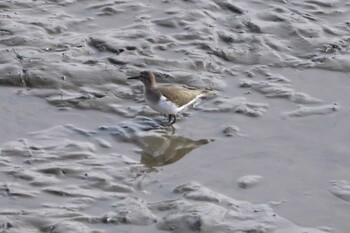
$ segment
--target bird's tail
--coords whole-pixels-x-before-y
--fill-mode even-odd
[[[201,91],[201,95],[205,96],[210,97],[216,96],[217,92],[215,90],[209,89],[204,89]]]

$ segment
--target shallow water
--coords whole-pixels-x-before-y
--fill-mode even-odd
[[[345,1],[192,1],[95,1],[61,0],[57,1],[5,0],[0,3],[0,85],[1,106],[0,123],[0,229],[6,232],[160,232],[164,230],[174,232],[349,232],[350,181],[348,148],[350,83],[350,42],[349,3]],[[194,88],[212,88],[217,94],[201,101],[180,116],[174,128],[164,126],[165,119],[144,104],[141,83],[125,79],[145,69],[153,71],[159,82]]]

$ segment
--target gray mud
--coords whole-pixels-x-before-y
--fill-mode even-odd
[[[0,4],[0,109],[0,232],[7,232],[218,232],[323,232],[350,233],[349,216],[349,137],[350,91],[350,5],[346,0],[268,1],[219,0],[175,1],[55,0],[2,0]],[[178,121],[173,128],[165,125],[166,119],[145,105],[140,82],[125,79],[143,70],[155,72],[158,82],[193,88],[207,88],[217,92],[178,116]]]

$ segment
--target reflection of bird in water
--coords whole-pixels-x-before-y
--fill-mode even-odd
[[[130,122],[117,124],[117,125],[110,127],[105,126],[100,128],[101,132],[106,132],[108,133],[118,140],[135,144],[142,149],[141,153],[141,163],[142,163],[149,167],[164,166],[176,162],[190,152],[202,145],[209,143],[209,140],[205,139],[198,140],[194,140],[181,136],[175,135],[175,127],[159,127],[159,121],[145,117],[139,117]]]
[[[202,145],[209,143],[208,139],[195,140],[189,139],[181,136],[169,135],[148,135],[140,138],[140,142],[143,149],[141,153],[141,163],[142,163],[149,167],[165,166],[175,162],[179,160],[187,154]]]
[[[206,90],[192,90],[185,88],[176,87],[170,86],[158,86],[156,82],[155,77],[153,73],[148,71],[143,71],[145,72],[141,72],[139,76],[130,77],[127,79],[138,79],[143,83],[144,87],[144,95],[146,103],[152,108],[160,113],[168,115],[169,119],[170,126],[176,122],[176,114],[181,111],[182,111],[192,104],[201,97],[202,97],[211,92],[212,91]]]

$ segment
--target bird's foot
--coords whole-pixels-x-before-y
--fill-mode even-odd
[[[176,115],[174,114],[169,114],[168,118],[168,122],[169,126],[172,126],[176,121]]]

